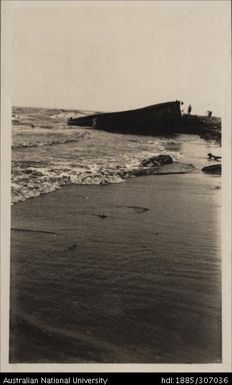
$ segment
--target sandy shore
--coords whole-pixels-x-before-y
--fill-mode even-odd
[[[129,179],[124,183],[104,186],[69,186],[50,194],[22,202],[12,207],[11,296],[11,362],[171,362],[221,362],[221,322],[220,233],[219,229],[220,199],[220,177],[197,174],[136,177]]]

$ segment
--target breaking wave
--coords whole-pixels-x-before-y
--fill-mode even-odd
[[[58,189],[62,186],[74,184],[92,184],[101,185],[113,183],[119,183],[130,177],[146,175],[178,173],[186,173],[194,170],[193,166],[176,162],[161,166],[151,163],[145,161],[150,158],[139,157],[136,159],[129,159],[126,157],[119,162],[114,161],[109,164],[109,159],[99,160],[91,163],[84,161],[76,163],[71,162],[59,162],[55,164],[48,164],[41,162],[27,162],[13,162],[14,176],[12,183],[12,203],[15,203],[44,194],[52,192]]]

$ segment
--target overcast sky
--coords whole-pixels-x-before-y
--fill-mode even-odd
[[[105,111],[133,108],[170,100],[183,100],[186,107],[190,102],[195,113],[204,113],[208,109],[212,109],[219,116],[222,110],[225,85],[225,64],[228,57],[230,24],[230,2],[226,1],[160,1],[140,2],[136,1],[122,2],[88,2],[84,4],[78,1],[40,2],[32,1],[30,5],[14,10],[12,18],[13,28],[13,105],[69,108]]]

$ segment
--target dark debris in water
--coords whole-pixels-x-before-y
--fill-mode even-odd
[[[154,156],[150,158],[146,159],[141,162],[142,166],[151,166],[149,165],[159,166],[167,164],[173,163],[173,160],[171,156],[169,155],[161,155],[157,156]]]

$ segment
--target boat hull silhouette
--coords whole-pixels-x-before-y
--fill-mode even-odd
[[[74,119],[70,118],[68,121],[69,125],[84,127],[90,127],[96,129],[101,129],[113,132],[120,132],[128,134],[147,134],[149,135],[163,133],[161,134],[176,132],[181,126],[182,122],[182,118],[179,101],[157,104],[138,109],[118,112],[100,113]]]

